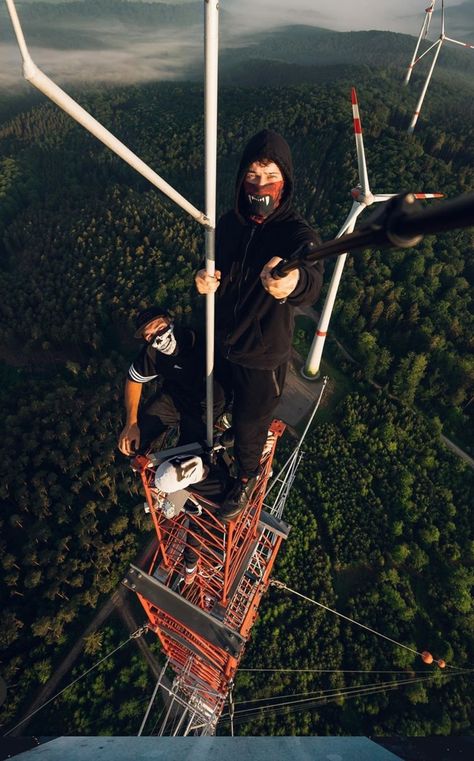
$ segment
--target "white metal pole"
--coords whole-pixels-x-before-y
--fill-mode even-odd
[[[32,62],[25,40],[13,0],[6,0],[7,8],[9,12],[14,30],[20,50],[21,55],[24,63],[24,74],[26,79],[25,67]]]
[[[205,10],[205,167],[205,211],[208,222],[205,233],[206,272],[213,277],[215,273],[215,248],[216,202],[217,146],[218,81],[218,21],[219,5],[217,0],[204,0]],[[214,359],[215,303],[214,294],[207,294],[206,299],[206,418],[207,442],[210,447],[213,443],[213,381]]]
[[[6,0],[8,8],[23,60],[23,72],[25,79],[38,89],[102,142],[121,158],[202,225],[207,226],[210,222],[203,212],[196,208],[128,148],[40,70],[33,61],[29,53],[24,37],[13,0]]]
[[[315,335],[302,372],[303,377],[313,380],[318,377],[321,359],[329,325],[335,301],[347,254],[346,253],[338,256],[335,267]],[[357,218],[364,209],[366,205],[358,204],[354,205],[346,221],[339,231],[336,237],[340,237],[345,233],[349,233],[353,232]]]
[[[413,133],[418,119],[425,96],[441,49],[443,41],[441,37],[437,44],[437,49],[433,58],[433,60],[420,96],[416,106],[415,111],[409,126],[408,131],[409,134]]]

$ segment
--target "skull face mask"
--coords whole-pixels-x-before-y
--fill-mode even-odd
[[[172,323],[163,328],[155,334],[151,343],[152,347],[166,355],[171,355],[175,352],[177,345],[176,337],[174,335],[174,327]]]

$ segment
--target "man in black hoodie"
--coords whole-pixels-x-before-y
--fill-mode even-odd
[[[322,262],[312,266],[303,264],[281,279],[271,278],[271,272],[281,259],[286,259],[304,243],[319,243],[319,237],[292,206],[294,183],[292,159],[289,146],[281,135],[266,128],[253,137],[245,147],[237,175],[235,208],[220,217],[216,232],[216,275],[210,278],[203,269],[196,274],[195,283],[200,294],[216,292],[216,375],[224,386],[234,392],[233,425],[235,440],[234,452],[239,471],[237,482],[227,497],[221,511],[221,518],[229,520],[235,518],[244,507],[255,483],[261,454],[274,411],[282,393],[294,330],[294,306],[313,304],[319,296],[323,277]]]

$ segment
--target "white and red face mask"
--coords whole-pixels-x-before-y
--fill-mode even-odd
[[[284,180],[274,182],[263,185],[257,185],[246,179],[243,185],[248,214],[251,219],[258,222],[262,221],[270,215],[279,206],[283,192],[284,184]]]

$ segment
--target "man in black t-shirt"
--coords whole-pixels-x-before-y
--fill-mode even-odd
[[[169,313],[163,308],[156,306],[142,311],[137,318],[136,338],[142,338],[145,343],[129,369],[125,387],[126,423],[119,437],[118,446],[123,454],[130,456],[146,451],[154,439],[169,427],[180,426],[180,444],[204,440],[206,435],[205,416],[206,386],[205,381],[205,351],[204,342],[194,330],[174,325]],[[162,382],[161,389],[140,409],[140,403],[143,385],[156,380]],[[214,410],[216,418],[222,411],[224,402],[222,391],[215,383],[214,394]]]

